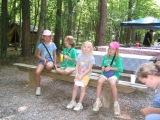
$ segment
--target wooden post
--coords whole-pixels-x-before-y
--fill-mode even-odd
[[[104,86],[102,94],[102,97],[103,107],[107,108],[111,108],[112,107],[113,99],[112,101],[111,91],[109,90],[111,90],[109,86],[109,88],[106,86]]]
[[[29,84],[31,84],[33,86],[37,85],[36,84],[35,76],[34,71],[31,70],[28,72],[29,76]]]

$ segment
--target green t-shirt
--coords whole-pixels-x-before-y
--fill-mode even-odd
[[[117,70],[119,71],[115,71],[115,75],[118,79],[120,77],[120,73],[123,72],[123,62],[121,57],[120,56],[116,56],[113,62],[112,67],[119,69]],[[110,66],[110,64],[113,58],[113,56],[110,56],[107,55],[103,56],[101,65],[102,67],[106,66]]]
[[[62,63],[61,62],[61,67],[66,67],[64,68],[69,67],[75,67],[76,65],[76,64],[77,50],[74,48],[64,48],[62,52],[63,55],[66,55],[70,57],[71,59],[72,57],[72,60],[64,59]]]

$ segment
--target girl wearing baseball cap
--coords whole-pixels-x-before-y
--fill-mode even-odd
[[[37,95],[41,95],[41,86],[40,88],[41,81],[40,77],[41,73],[44,68],[49,71],[53,68],[54,65],[56,65],[56,51],[57,47],[56,47],[55,43],[52,42],[52,34],[50,30],[44,30],[42,34],[42,42],[37,46],[36,50],[35,55],[38,60],[38,64],[36,68],[35,75],[37,83],[36,94]]]

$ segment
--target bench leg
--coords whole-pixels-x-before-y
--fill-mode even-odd
[[[29,74],[29,84],[31,84],[33,86],[37,85],[36,84],[35,76],[34,71],[30,71]]]
[[[103,107],[108,108],[112,108],[113,101],[111,95],[110,88],[109,88],[105,86],[104,86],[102,94],[102,97]]]

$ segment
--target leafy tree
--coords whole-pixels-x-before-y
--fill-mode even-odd
[[[8,0],[7,3],[7,8],[8,13],[3,18],[2,15],[4,8],[0,5],[1,12],[0,21],[2,33],[1,31],[1,41],[0,43],[1,49],[5,50],[8,46],[4,46],[4,41],[2,41],[2,35],[4,35],[4,31],[2,29],[4,24],[2,23],[4,18],[7,17],[9,20],[9,26],[13,22],[18,23],[20,27],[20,41],[22,41],[22,52],[24,55],[24,51],[28,51],[31,42],[29,36],[27,36],[29,38],[23,39],[26,37],[26,34],[30,34],[30,24],[36,28],[38,28],[37,36],[38,36],[35,40],[40,40],[40,35],[43,29],[49,29],[55,33],[55,42],[59,50],[63,44],[63,39],[66,35],[70,34],[74,36],[77,45],[80,45],[83,41],[88,40],[92,41],[97,45],[101,45],[109,42],[114,39],[120,40],[121,43],[128,44],[133,42],[134,31],[129,29],[121,30],[120,22],[128,20],[142,18],[140,17],[152,16],[160,18],[160,9],[159,5],[155,3],[155,0],[106,0],[48,0],[35,0],[29,1],[29,6],[27,6],[25,2],[21,0],[22,1],[16,0]],[[26,10],[22,10],[20,6],[24,6]],[[27,16],[24,20],[24,13]],[[144,29],[139,32],[144,33]],[[105,9],[103,12],[101,8]],[[26,23],[26,18],[28,22],[30,23]],[[26,26],[24,28],[24,21]],[[121,37],[118,36],[122,33]],[[2,6],[2,0],[0,3]],[[23,21],[23,27],[21,26]],[[21,32],[23,29],[23,33]],[[28,27],[26,30],[27,25]],[[21,35],[23,38],[22,40]],[[8,45],[8,43],[5,44]]]

